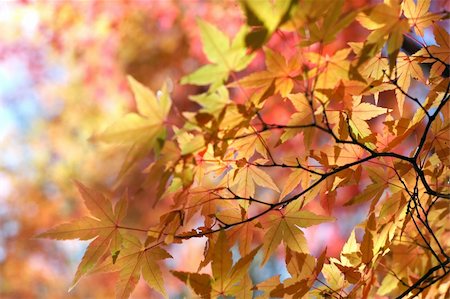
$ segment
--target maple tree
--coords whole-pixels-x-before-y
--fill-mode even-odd
[[[119,272],[116,288],[117,298],[129,298],[141,276],[152,289],[168,297],[163,277],[172,275],[187,285],[195,296],[206,298],[233,296],[239,298],[264,297],[294,297],[367,298],[376,296],[444,298],[449,295],[449,231],[450,167],[449,36],[445,28],[446,11],[429,12],[430,0],[396,0],[349,9],[343,1],[262,1],[242,0],[241,5],[246,20],[232,38],[213,24],[201,19],[197,22],[205,55],[209,63],[181,78],[180,83],[199,86],[197,94],[188,97],[199,106],[193,111],[180,111],[170,99],[171,80],[154,92],[131,76],[127,80],[136,100],[136,112],[130,112],[105,129],[94,133],[90,140],[127,150],[116,184],[117,189],[125,191],[116,204],[101,192],[77,183],[82,198],[91,215],[55,227],[39,235],[46,238],[91,240],[74,276],[73,287],[86,273]],[[358,205],[366,207],[367,219],[354,228],[339,253],[332,256],[324,249],[313,255],[305,230],[323,223],[347,221],[337,213],[338,209],[351,209]],[[146,177],[139,189],[152,193],[153,209],[158,210],[159,222],[143,227],[128,225],[127,207],[135,204],[127,187],[134,172],[143,172]],[[197,272],[164,269],[162,260],[173,258],[168,250],[198,237],[206,240],[203,259]],[[259,283],[252,280],[249,269],[265,265],[272,257],[281,255],[290,277],[283,280],[278,274]],[[356,36],[344,34],[350,28],[362,31]],[[427,43],[426,35],[434,37],[435,43]],[[211,272],[198,273],[210,264]],[[413,52],[408,42],[417,47]]]

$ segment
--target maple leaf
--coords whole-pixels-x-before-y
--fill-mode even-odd
[[[325,55],[325,57],[317,53],[311,52],[305,53],[306,58],[314,64],[316,66],[307,72],[306,78],[316,78],[315,87],[318,89],[332,89],[342,80],[349,79],[350,62],[347,58],[351,51],[351,48],[345,48],[336,52],[333,56]]]
[[[85,186],[78,182],[76,182],[79,191],[84,201],[85,205],[91,213],[92,217],[86,216],[71,222],[59,225],[37,236],[41,238],[48,238],[60,240],[74,239],[87,240],[95,238],[88,246],[75,275],[70,289],[73,289],[83,275],[87,273],[98,263],[100,259],[109,248],[112,256],[111,263],[115,262],[121,250],[122,236],[119,230],[119,224],[126,215],[128,200],[126,196],[122,197],[113,209],[111,202],[101,193]]]
[[[149,165],[143,172],[148,175],[147,184],[151,185],[155,184],[156,194],[156,199],[152,206],[155,206],[164,195],[167,190],[166,186],[167,184],[173,176],[173,172],[171,168],[166,166],[173,165],[174,161],[179,161],[181,154],[179,149],[174,142],[169,140],[165,142],[163,147],[159,153],[158,159],[154,162]],[[161,178],[157,181],[153,180],[154,177],[158,177]]]
[[[328,156],[329,164],[339,166],[356,161],[360,159],[364,156],[364,151],[358,146],[351,144],[345,144],[341,145],[338,145],[328,152]]]
[[[411,84],[411,77],[425,84],[426,80],[419,63],[414,57],[410,57],[404,53],[400,53],[397,58],[397,64],[395,72],[392,74],[397,76],[396,84],[402,89],[395,89],[398,107],[398,110],[401,116],[403,113],[403,107],[406,96],[404,93],[407,93]]]
[[[309,1],[320,15],[320,19],[307,24],[308,31],[304,34],[304,39],[301,43],[302,46],[309,46],[317,42],[320,42],[324,44],[330,43],[336,39],[336,34],[346,27],[349,26],[356,16],[359,10],[353,10],[345,14],[341,13],[344,4],[344,0],[321,0],[319,4],[317,1]],[[309,14],[307,20],[315,20]],[[302,10],[306,9],[302,6],[306,3],[302,3],[301,11]],[[313,8],[309,7],[307,8],[311,9]]]
[[[361,264],[361,258],[360,247],[358,243],[356,242],[355,231],[353,230],[343,248],[341,252],[339,261],[335,258],[331,259],[333,266],[337,267],[344,276],[345,280],[351,283],[356,284],[360,281],[362,277]],[[343,276],[340,273],[339,276]]]
[[[186,155],[198,152],[204,149],[205,145],[205,141],[203,136],[201,135],[195,135],[186,131],[185,130],[174,127],[173,130],[176,136],[176,139],[178,143],[179,147],[181,151],[181,155]]]
[[[254,55],[247,55],[243,39],[247,29],[243,26],[231,43],[229,37],[212,24],[198,18],[197,23],[200,29],[200,33],[204,52],[211,64],[206,65],[201,67],[192,73],[186,76],[181,79],[181,84],[207,85],[212,83],[214,87],[219,87],[228,77],[230,72],[235,71],[239,71],[245,68],[253,60]]]
[[[366,121],[391,111],[391,109],[380,107],[374,105],[369,103],[361,102],[362,96],[355,96],[352,103],[353,105],[349,119],[349,125],[353,133],[358,138],[364,139],[366,137],[370,136],[372,133]]]
[[[297,126],[308,125],[312,123],[313,119],[313,112],[311,106],[303,93],[299,93],[295,94],[290,94],[286,97],[291,101],[295,108],[296,112],[292,114],[290,119],[286,125],[294,127]],[[311,140],[313,132],[309,128],[303,129],[289,128],[284,131],[280,138],[281,142],[284,142],[291,138],[300,132],[303,132],[306,140]],[[311,144],[308,141],[307,144]]]
[[[296,1],[290,0],[278,0],[274,1],[262,0],[242,0],[241,4],[247,18],[247,23],[249,27],[254,29],[246,34],[245,39],[246,46],[254,50],[262,47],[279,26],[286,22],[290,12],[296,6]]]
[[[393,182],[393,177],[392,177],[384,171],[380,169],[369,167],[366,168],[372,181],[372,183],[366,186],[362,191],[345,203],[346,206],[357,204],[371,200],[378,201],[384,193],[385,189],[389,186],[389,182]]]
[[[233,151],[228,151],[223,158],[219,158],[214,156],[214,150],[212,145],[208,145],[207,149],[203,154],[196,157],[196,170],[195,177],[201,184],[206,180],[199,180],[208,177],[214,179],[220,177],[230,169],[231,160],[233,159],[234,155]]]
[[[279,193],[279,190],[277,186],[269,175],[265,171],[261,170],[258,166],[244,162],[244,165],[235,169],[230,184],[231,188],[232,187],[236,186],[235,193],[245,198],[254,197],[255,193],[255,189],[256,185],[263,187],[269,188]],[[259,159],[254,161],[257,163],[264,161],[265,160]],[[228,180],[228,177],[225,177],[224,180]]]
[[[390,150],[399,144],[407,138],[411,132],[413,132],[420,124],[425,115],[422,111],[422,113],[418,113],[414,116],[412,120],[407,118],[401,118],[397,120],[392,120],[392,116],[387,115],[385,123],[384,134],[380,137],[388,139],[382,143],[380,139],[379,142],[385,147],[384,151]],[[428,104],[427,103],[425,107],[432,104],[432,101],[427,100]],[[420,112],[421,110],[417,110],[417,112]]]
[[[435,40],[438,45],[433,45],[425,47],[414,53],[413,57],[423,58],[421,62],[434,63],[430,71],[430,78],[441,76],[448,64],[446,65],[443,63],[447,63],[450,59],[450,40],[448,32],[442,27],[436,24],[435,24],[433,28],[433,32]]]
[[[157,261],[173,257],[169,253],[160,247],[160,243],[152,245],[143,244],[137,237],[126,233],[123,237],[122,251],[115,263],[107,260],[96,266],[91,273],[108,272],[115,272],[119,271],[119,280],[116,286],[116,299],[127,299],[133,291],[141,276],[150,287],[161,293],[164,297],[168,298],[161,271]]]
[[[322,273],[325,278],[327,283],[326,284],[327,288],[324,290],[327,292],[330,290],[332,290],[339,293],[339,289],[340,290],[348,286],[348,282],[345,279],[345,277],[341,272],[336,264],[336,263],[333,258],[331,261],[331,263],[323,265],[322,272]]]
[[[361,259],[360,254],[360,247],[356,240],[355,234],[355,230],[353,230],[350,235],[348,239],[344,245],[340,255],[340,264],[346,266],[358,266],[360,262]]]
[[[362,256],[361,257],[361,261],[366,264],[372,263],[372,259],[374,255],[374,241],[376,230],[376,222],[374,213],[371,213],[367,222],[367,226],[366,227],[365,232],[360,248]]]
[[[211,298],[211,279],[210,275],[206,274],[194,273],[178,271],[170,271],[173,275],[185,283],[198,295],[202,298],[207,299]]]
[[[311,288],[316,281],[322,269],[325,259],[326,250],[324,250],[316,260],[313,256],[305,253],[298,253],[287,248],[286,251],[286,258],[285,258],[287,269],[292,278],[286,279],[271,290],[270,295],[274,297],[288,297],[289,295],[295,298],[302,298]]]
[[[387,58],[383,57],[381,53],[377,53],[374,57],[368,58],[366,62],[362,63],[360,67],[360,71],[364,78],[369,77],[367,78],[372,78],[375,80],[381,80],[384,76],[384,72],[388,69],[389,65]],[[348,44],[356,54],[360,57],[364,45],[360,42],[356,43],[352,42]]]
[[[300,75],[301,68],[300,61],[297,57],[293,57],[292,59],[288,60],[279,53],[277,53],[268,48],[264,48],[265,55],[265,59],[267,70],[253,73],[230,85],[235,87],[260,88],[266,91],[273,83],[275,87],[275,93],[280,93],[283,98],[290,93],[294,86],[295,79]]]
[[[397,276],[392,275],[389,273],[387,273],[387,274],[383,279],[380,286],[377,291],[377,294],[381,296],[389,295],[388,294],[395,289],[397,289],[397,287],[400,282]]]
[[[407,17],[409,25],[414,28],[417,34],[423,37],[424,35],[424,29],[430,26],[436,20],[440,19],[441,14],[437,13],[432,13],[428,12],[430,5],[431,0],[416,0],[417,4],[412,0],[404,0],[402,4],[403,13]]]
[[[447,119],[446,123],[440,119],[437,119],[433,125],[432,128],[433,137],[430,141],[435,150],[436,155],[438,156],[440,161],[445,165],[450,166],[450,146],[449,148],[450,140],[450,124]]]
[[[132,77],[128,75],[128,80],[134,95],[136,101],[138,113],[129,113],[101,133],[94,136],[92,139],[114,144],[124,144],[129,146],[129,150],[121,169],[119,176],[123,176],[137,160],[142,158],[149,153],[149,151],[157,145],[157,140],[165,134],[165,129],[164,125],[171,106],[171,101],[168,94],[167,87],[163,86],[161,93],[158,97],[149,89],[137,81]]]
[[[366,61],[380,51],[387,40],[387,50],[389,61],[390,71],[392,72],[396,62],[396,58],[398,54],[403,41],[403,34],[407,32],[409,28],[407,20],[399,17],[401,12],[401,8],[398,2],[394,1],[387,1],[364,11],[357,16],[357,19],[363,27],[373,31],[370,33],[365,42],[358,61],[358,66]]]
[[[263,158],[267,158],[267,141],[271,134],[270,130],[265,132],[259,133],[254,133],[254,130],[244,129],[237,133],[238,136],[243,136],[246,134],[250,134],[250,135],[233,141],[233,142],[228,146],[236,151],[236,155],[235,159],[240,160],[238,159],[246,158],[244,159],[249,160],[256,152],[260,154]]]
[[[287,195],[293,191],[297,186],[301,185],[303,189],[307,188],[309,183],[312,182],[319,177],[319,176],[302,169],[294,169],[289,175],[284,186],[280,195],[280,199],[282,199]]]
[[[223,110],[226,105],[231,103],[228,90],[225,86],[221,86],[217,88],[198,95],[193,95],[189,96],[189,99],[197,103],[203,107],[198,112],[204,112],[213,115],[217,118]]]
[[[238,242],[239,250],[241,256],[247,255],[251,250],[252,243],[254,239],[255,232],[260,225],[260,224],[255,221],[248,221],[230,229],[227,234],[230,245],[237,241]],[[222,210],[216,213],[216,219],[223,223],[229,224],[238,223],[248,219],[246,211],[242,207],[241,205],[231,204],[231,207],[227,207],[221,206]]]
[[[275,289],[279,284],[280,286],[280,275],[276,275],[269,278],[257,284],[254,288],[256,290],[262,291],[265,293],[255,297],[258,298],[263,299],[267,299],[271,298],[270,296],[270,292]]]
[[[235,296],[237,294],[242,292],[242,284],[245,283],[250,290],[251,286],[245,278],[244,278],[248,272],[248,269],[254,257],[260,248],[259,246],[245,256],[241,258],[233,265],[232,257],[226,235],[224,231],[220,231],[219,235],[213,249],[213,256],[211,265],[212,271],[212,276],[204,274],[191,273],[178,271],[170,271],[179,279],[191,285],[195,293],[205,298],[216,298],[222,296]],[[198,284],[201,280],[202,285]]]
[[[304,210],[300,210],[300,201],[296,200],[285,208],[284,210],[274,211],[269,213],[268,220],[262,225],[268,228],[264,235],[263,248],[264,256],[262,262],[263,265],[268,261],[271,255],[282,241],[290,249],[297,252],[306,253],[309,251],[307,245],[304,235],[300,227],[307,227],[321,223],[335,220],[335,218],[326,216],[317,215],[311,212]]]

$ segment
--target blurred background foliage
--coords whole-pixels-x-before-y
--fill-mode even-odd
[[[84,280],[70,293],[66,292],[86,242],[51,242],[32,239],[35,234],[56,224],[86,213],[73,186],[73,180],[77,179],[106,192],[111,189],[124,156],[120,149],[105,148],[89,141],[89,137],[126,112],[135,109],[125,76],[129,74],[154,89],[169,77],[175,81],[205,61],[195,26],[195,18],[200,17],[222,25],[231,33],[243,20],[236,3],[224,1],[153,1],[25,1],[0,3],[0,125],[0,242],[0,298],[110,298],[114,296],[114,286],[110,276],[103,275]],[[154,219],[148,201],[134,199],[132,212],[133,221],[142,223],[141,218]],[[173,92],[173,98],[183,109],[193,104],[186,100],[187,87],[177,87]],[[147,297],[149,290],[143,286],[134,293],[135,298]],[[136,171],[127,178],[139,186],[140,172]]]

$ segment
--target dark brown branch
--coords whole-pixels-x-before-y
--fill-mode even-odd
[[[418,280],[406,290],[395,299],[400,299],[405,297],[406,296],[411,292],[416,289],[418,289],[421,291],[425,290],[421,288],[420,285],[428,279],[432,274],[440,269],[441,269],[442,264],[445,268],[450,262],[449,258],[441,264],[433,267],[431,268]],[[450,272],[446,271],[439,279],[441,279]],[[429,284],[425,287],[429,287],[433,284]]]

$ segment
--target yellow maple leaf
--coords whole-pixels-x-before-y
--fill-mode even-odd
[[[353,106],[349,120],[349,124],[352,131],[356,136],[358,138],[365,138],[372,134],[372,132],[369,127],[366,121],[391,111],[391,109],[380,107],[374,105],[369,103],[361,102],[362,96],[354,96],[352,101]]]
[[[358,62],[358,66],[374,56],[375,54],[379,52],[385,43],[387,42],[387,49],[390,69],[391,73],[396,63],[396,59],[403,41],[403,34],[407,32],[409,28],[407,20],[403,18],[400,18],[401,12],[401,7],[397,1],[385,1],[385,2],[365,10],[357,16],[357,19],[363,27],[372,31],[367,38],[365,42]]]
[[[269,188],[279,193],[279,189],[273,180],[266,172],[262,170],[257,166],[250,164],[246,163],[243,167],[238,168],[234,170],[233,180],[229,183],[231,187],[236,186],[235,193],[245,198],[254,197],[255,193],[255,189],[256,185],[263,187]],[[257,164],[258,160],[255,161]]]
[[[255,133],[255,129],[243,129],[238,132],[237,136],[244,136],[248,133],[248,136],[234,140],[229,146],[229,148],[233,148],[236,152],[236,159],[244,158],[248,160],[257,152],[258,153],[265,158],[267,158],[267,151],[266,149],[267,145],[267,141],[271,134],[271,132],[267,131],[259,133]]]
[[[197,295],[201,295],[202,298],[216,298],[227,295],[232,296],[242,293],[242,284],[249,284],[245,277],[247,275],[249,268],[251,262],[260,248],[259,246],[253,250],[248,254],[244,256],[233,265],[232,257],[229,244],[226,235],[224,231],[220,231],[219,236],[213,246],[213,257],[211,265],[212,271],[212,275],[175,271],[171,271],[175,276],[186,283],[188,283]]]
[[[345,48],[338,51],[332,56],[327,55],[323,56],[317,53],[313,52],[304,53],[305,55],[312,63],[316,65],[315,67],[308,71],[307,78],[316,78],[315,88],[320,89],[333,89],[339,82],[341,80],[349,79],[350,62],[347,58],[351,51],[351,48]]]
[[[416,0],[417,4],[412,0],[404,0],[402,4],[403,12],[406,17],[407,17],[409,25],[414,28],[417,34],[423,37],[424,35],[424,29],[432,25],[433,21],[440,19],[441,14],[437,13],[432,13],[428,12],[430,5],[430,0]]]
[[[290,94],[286,96],[291,101],[295,108],[296,112],[292,114],[290,119],[287,124],[287,126],[296,127],[294,126],[310,125],[313,121],[313,112],[311,106],[303,93],[299,93],[295,94]],[[305,129],[297,128],[287,128],[283,133],[280,138],[281,142],[287,141],[300,132],[304,132],[306,140],[312,139],[310,135],[314,132],[309,128]]]
[[[129,150],[121,169],[120,176],[124,175],[137,160],[148,154],[151,149],[155,147],[157,143],[157,139],[165,134],[165,128],[164,124],[170,109],[171,103],[166,86],[163,87],[158,97],[149,89],[130,76],[129,75],[128,79],[136,101],[138,113],[129,113],[115,123],[108,127],[101,133],[94,136],[94,140],[100,141],[112,144],[123,144],[129,146]]]
[[[203,46],[203,50],[208,59],[212,63],[201,67],[192,73],[182,78],[180,83],[185,84],[205,85],[212,84],[213,87],[220,87],[232,71],[242,71],[252,61],[255,55],[247,55],[244,43],[244,39],[247,29],[244,25],[236,35],[231,43],[230,38],[211,23],[198,19],[197,21]]]
[[[275,93],[279,93],[284,97],[291,92],[294,86],[294,78],[300,75],[300,60],[296,57],[291,58],[293,59],[288,60],[282,55],[267,48],[263,51],[265,52],[266,64],[267,70],[262,71],[251,74],[230,85],[231,86],[236,86],[252,88],[260,88],[264,90],[268,89],[273,83],[275,87]]]
[[[411,77],[425,84],[426,79],[423,73],[420,65],[417,59],[412,58],[407,55],[403,53],[400,53],[397,58],[397,64],[396,71],[391,75],[397,75],[397,84],[401,89],[400,91],[398,88],[394,91],[396,92],[397,103],[400,115],[404,114],[403,113],[403,107],[406,95],[403,93],[407,93],[411,84]]]
[[[436,77],[440,77],[446,68],[447,67],[444,63],[450,61],[450,42],[449,33],[442,27],[436,24],[435,24],[433,28],[433,32],[435,40],[438,45],[433,45],[423,48],[416,52],[413,56],[421,59],[422,62],[433,63],[432,67],[430,71],[430,79]],[[430,54],[433,56],[431,58]]]
[[[92,215],[92,217],[83,217],[68,223],[64,223],[53,228],[48,231],[37,236],[43,238],[48,238],[62,240],[74,239],[87,240],[95,238],[89,245],[86,250],[75,275],[70,289],[73,289],[83,275],[87,273],[94,267],[109,248],[112,256],[111,263],[115,262],[121,250],[122,236],[119,230],[119,225],[126,214],[128,200],[126,196],[122,197],[113,210],[111,202],[101,193],[87,187],[78,182],[77,186],[86,206]]]
[[[300,206],[299,200],[296,201],[287,206],[285,210],[274,211],[269,214],[269,219],[264,225],[269,227],[265,234],[263,245],[263,249],[264,255],[262,264],[265,264],[281,242],[282,241],[290,249],[296,252],[308,253],[309,252],[304,234],[300,227],[307,227],[321,223],[335,220],[335,217],[323,216],[304,210],[299,210]]]
[[[173,257],[167,251],[155,245],[145,245],[135,236],[127,234],[124,236],[122,253],[114,264],[108,260],[106,260],[95,268],[91,273],[106,272],[115,272],[119,271],[119,280],[116,286],[116,299],[127,299],[135,288],[141,276],[141,275],[149,286],[159,292],[166,298],[168,298],[164,284],[160,267],[156,261]]]

